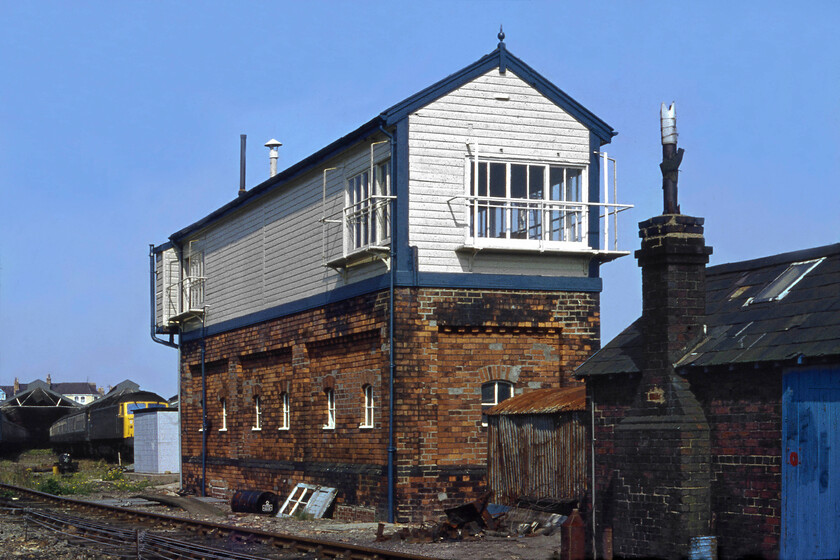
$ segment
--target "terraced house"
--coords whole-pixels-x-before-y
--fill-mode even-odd
[[[576,384],[571,371],[599,347],[599,265],[626,253],[616,250],[614,218],[620,209],[604,164],[610,162],[601,149],[615,134],[612,128],[509,52],[501,35],[497,50],[381,113],[352,132],[255,187],[151,249],[155,337],[168,334],[179,347],[183,478],[187,489],[226,496],[238,489],[274,490],[284,495],[298,481],[338,488],[335,516],[356,519],[421,520],[478,495],[486,486],[486,424],[481,411],[513,395],[535,389]]]

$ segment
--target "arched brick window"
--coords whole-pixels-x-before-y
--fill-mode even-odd
[[[279,430],[290,430],[290,408],[289,395],[288,391],[284,391],[280,396],[281,414]]]
[[[334,388],[329,387],[324,390],[324,392],[326,399],[326,422],[323,428],[326,429],[334,429],[336,426],[336,418],[335,395]]]
[[[487,419],[484,413],[486,410],[507,399],[513,395],[513,384],[508,381],[502,380],[492,380],[482,384],[481,389],[482,425],[487,426]]]

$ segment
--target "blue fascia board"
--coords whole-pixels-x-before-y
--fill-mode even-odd
[[[157,246],[153,249],[154,253],[161,253],[174,247],[174,244],[170,241],[169,241]]]
[[[598,293],[602,291],[602,282],[600,278],[573,277],[559,277],[450,273],[406,273],[398,276],[396,285],[400,287],[412,287],[454,289],[486,289],[531,290],[562,292],[581,292]],[[207,326],[205,330],[206,337],[272,320],[375,292],[388,289],[390,274],[386,273],[381,275],[322,293],[229,320]],[[181,342],[201,339],[201,328],[181,333]]]

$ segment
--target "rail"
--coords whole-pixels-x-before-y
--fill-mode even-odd
[[[25,488],[0,483],[0,488],[25,496],[76,510],[97,512],[115,523],[118,518],[124,520],[121,527],[91,519],[76,518],[53,512],[40,511],[30,507],[22,508],[25,515],[35,523],[46,528],[53,524],[58,532],[80,539],[94,539],[104,531],[113,542],[102,545],[112,547],[117,556],[128,558],[158,558],[175,559],[198,558],[248,560],[267,557],[249,555],[245,553],[208,546],[205,552],[204,545],[146,530],[125,528],[125,520],[153,523],[162,527],[175,528],[199,535],[209,535],[229,541],[234,539],[257,543],[271,547],[280,553],[284,551],[313,554],[320,558],[341,558],[363,560],[377,558],[381,560],[434,560],[432,557],[332,541],[252,529],[246,527],[182,518],[175,516],[95,503],[52,495]],[[90,527],[90,533],[85,532],[86,527]]]

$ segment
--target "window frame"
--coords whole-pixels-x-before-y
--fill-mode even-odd
[[[228,432],[227,425],[227,416],[226,403],[226,399],[224,398],[220,398],[221,412],[221,426],[218,431],[221,432]]]
[[[251,429],[253,431],[262,431],[262,419],[261,398],[258,394],[253,397],[254,405],[254,418],[255,422]]]
[[[278,428],[279,431],[288,431],[290,428],[290,414],[289,395],[287,391],[283,391],[280,396],[281,414],[280,425]]]
[[[345,179],[345,203],[343,215],[344,243],[344,254],[348,255],[372,248],[385,248],[391,244],[391,202],[393,198],[391,180],[391,159],[386,158]]]
[[[486,416],[484,411],[514,396],[514,386],[512,382],[502,379],[495,379],[481,383],[481,423],[482,427],[486,427],[488,425]],[[484,388],[492,384],[494,390],[493,397],[493,402],[485,401],[484,396]],[[499,399],[499,386],[506,386],[509,390],[508,396],[500,400]]]
[[[578,251],[589,249],[589,222],[590,214],[588,164],[513,158],[500,158],[466,155],[465,160],[464,185],[465,200],[464,217],[465,246],[470,247],[508,249],[548,249]],[[524,167],[524,197],[512,197],[514,185],[512,179],[514,167]],[[492,192],[495,169],[499,171],[499,166],[503,167],[504,196]],[[531,183],[535,176],[531,171],[541,167],[540,198],[532,198]],[[554,171],[562,171],[562,181],[553,184]],[[524,226],[514,227],[514,221],[522,223],[524,217]]]
[[[336,417],[335,394],[334,388],[327,388],[323,391],[326,397],[326,404],[327,420],[323,427],[324,430],[334,430],[336,427]]]
[[[374,410],[375,412],[375,403],[373,395],[373,386],[370,384],[366,384],[362,386],[363,402],[363,419],[359,426],[360,428],[367,429],[375,428]]]

